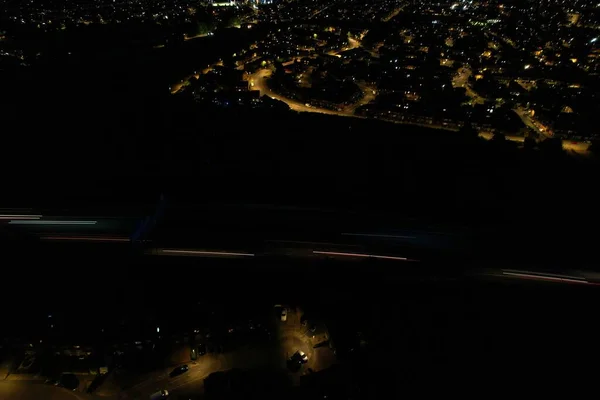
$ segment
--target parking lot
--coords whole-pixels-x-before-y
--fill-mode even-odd
[[[269,371],[281,377],[291,386],[300,384],[300,376],[324,369],[335,363],[335,356],[327,344],[328,336],[326,327],[302,318],[303,312],[298,308],[280,306],[268,311],[269,318],[260,322],[253,320],[242,323],[233,323],[221,332],[207,329],[199,329],[175,347],[169,359],[174,364],[159,370],[136,376],[129,376],[127,385],[121,381],[117,384],[115,378],[110,379],[98,390],[97,394],[119,398],[144,399],[159,390],[167,389],[173,398],[189,398],[202,397],[205,389],[205,379],[214,373],[234,370],[253,371]],[[308,356],[307,362],[290,369],[289,359],[299,350]],[[188,365],[189,370],[171,377],[170,372],[179,365]],[[288,313],[282,322],[281,311],[284,307]],[[192,361],[192,348],[197,350]]]

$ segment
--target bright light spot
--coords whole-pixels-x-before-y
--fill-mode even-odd
[[[157,333],[160,333],[160,327],[157,327],[156,330]]]
[[[528,64],[524,66],[524,70],[525,68],[526,70],[531,68],[531,65]]]

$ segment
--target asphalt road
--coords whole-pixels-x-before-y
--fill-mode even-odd
[[[525,125],[530,128],[537,132],[541,139],[546,137],[549,138],[553,137],[553,133],[548,130],[544,128],[540,128],[541,124],[532,117],[523,107],[518,107],[514,109],[515,113],[519,116]]]
[[[316,107],[308,106],[298,101],[281,96],[273,92],[268,86],[266,82],[268,77],[271,75],[271,70],[267,69],[262,69],[251,75],[249,79],[254,90],[259,90],[261,95],[266,95],[274,99],[285,102],[292,110],[302,112],[313,112],[333,115],[346,116],[350,116],[348,113],[335,111]]]
[[[95,398],[79,392],[74,392],[67,389],[41,383],[34,383],[26,381],[0,381],[0,399],[13,400],[78,400],[85,400]]]
[[[304,104],[298,101],[284,97],[273,92],[268,86],[266,81],[271,74],[271,70],[267,69],[262,69],[251,75],[249,80],[253,86],[253,90],[259,90],[261,95],[266,95],[277,100],[285,102],[292,110],[300,112],[310,112],[349,117],[359,117],[353,114],[357,108],[370,102],[376,97],[376,93],[373,87],[365,83],[358,83],[358,85],[364,93],[363,98],[357,102],[344,107],[341,111],[336,111]]]
[[[122,393],[120,398],[146,398],[156,391],[167,389],[172,396],[190,397],[201,396],[204,392],[204,379],[214,372],[225,371],[235,368],[244,369],[250,369],[264,367],[270,367],[281,370],[287,370],[287,359],[298,350],[304,351],[309,357],[308,363],[295,373],[288,371],[293,383],[298,384],[300,376],[310,368],[314,371],[325,369],[332,365],[336,360],[332,350],[327,345],[314,350],[313,345],[321,342],[327,334],[322,327],[314,336],[305,326],[300,324],[301,310],[292,309],[288,313],[287,321],[275,321],[275,338],[272,342],[253,345],[243,346],[235,351],[222,354],[208,354],[199,357],[195,363],[189,362],[189,371],[173,378],[169,377],[169,373],[174,367],[170,367],[147,375],[141,382]]]
[[[471,76],[472,72],[469,68],[463,67],[458,70],[457,75],[455,75],[452,81],[453,87],[461,87],[466,89],[466,93],[471,99],[474,103],[479,104],[483,104],[485,100],[484,98],[480,96],[472,89],[468,83],[468,78]]]
[[[170,377],[169,374],[176,366],[172,366],[145,375],[140,382],[125,390],[118,393],[111,393],[100,390],[98,393],[111,394],[120,398],[131,399],[146,399],[152,394],[160,390],[167,389],[169,393],[179,391],[184,391],[191,388],[195,392],[202,389],[204,379],[213,372],[223,370],[225,364],[222,355],[216,354],[208,354],[200,357],[196,362],[188,362],[189,370],[181,375],[174,377]]]

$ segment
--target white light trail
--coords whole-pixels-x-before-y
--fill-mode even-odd
[[[23,225],[93,225],[97,224],[97,221],[78,221],[56,220],[11,220],[8,224]]]
[[[341,256],[353,257],[366,258],[385,259],[389,260],[410,261],[415,261],[404,257],[387,256],[379,255],[368,254],[356,253],[334,252],[320,251],[313,251],[314,254]]]
[[[121,237],[81,237],[73,236],[69,237],[65,236],[47,236],[45,237],[41,237],[42,240],[56,240],[79,241],[87,241],[110,242],[129,242],[130,240],[129,238]]]
[[[185,250],[162,250],[163,253],[185,254],[194,255],[220,256],[233,256],[252,257],[255,255],[250,253],[229,252],[207,251]]]
[[[513,272],[509,272],[503,271],[503,275],[533,279],[543,280],[555,282],[575,283],[582,284],[593,284],[582,278],[572,277],[567,277],[569,278],[554,276],[540,275],[527,273]]]
[[[417,237],[413,236],[401,236],[397,235],[377,234],[356,233],[342,233],[342,235],[347,236],[354,236],[375,237],[389,238],[410,239],[414,239]]]
[[[43,216],[39,215],[28,215],[24,214],[18,215],[10,215],[6,214],[8,215],[0,215],[0,220],[37,220],[41,218]]]

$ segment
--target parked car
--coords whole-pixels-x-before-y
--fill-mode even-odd
[[[183,365],[176,368],[170,373],[170,377],[174,377],[182,374],[188,371],[189,369],[188,365]]]
[[[286,308],[282,308],[280,316],[281,317],[281,321],[283,322],[287,321],[287,310]]]
[[[301,366],[307,362],[308,362],[308,357],[304,352],[300,351],[296,351],[287,361],[288,368],[293,372],[297,372],[300,370]]]
[[[304,364],[308,362],[308,356],[302,351],[296,351],[289,360],[296,362],[300,364]]]

